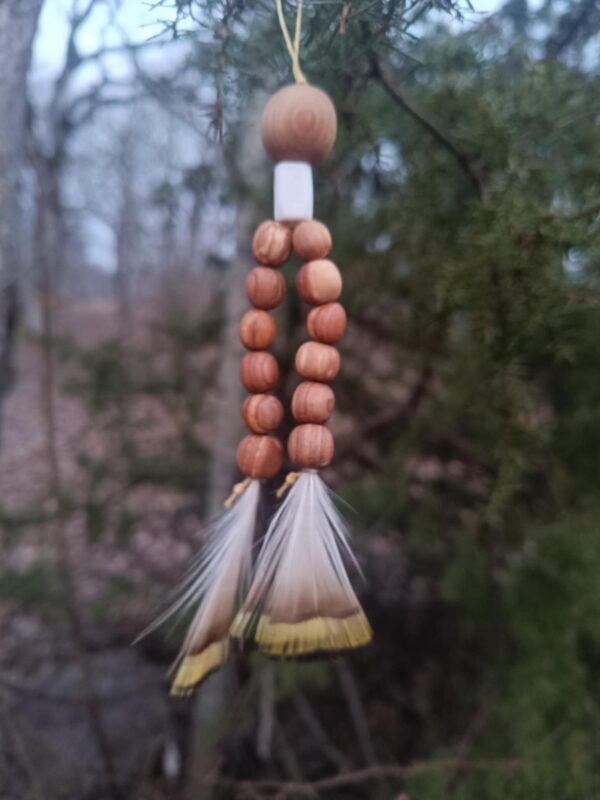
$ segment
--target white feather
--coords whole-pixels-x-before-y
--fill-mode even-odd
[[[260,648],[272,654],[295,654],[357,646],[370,640],[371,632],[346,570],[344,556],[358,567],[350,548],[348,531],[333,502],[326,486],[316,472],[304,471],[300,476],[271,522],[257,563],[254,579],[247,598],[232,627],[232,634],[241,637],[254,636]]]
[[[178,595],[168,608],[143,632],[142,637],[173,617],[183,615],[192,608],[197,608],[176,662],[177,673],[173,686],[174,694],[187,694],[213,669],[219,666],[227,657],[229,627],[249,586],[252,568],[252,550],[257,508],[260,495],[260,483],[252,480],[240,497],[205,529],[203,545],[194,560],[180,588]]]

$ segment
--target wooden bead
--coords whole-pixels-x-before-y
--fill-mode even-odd
[[[278,428],[282,421],[283,417],[283,407],[281,403],[275,396],[267,394],[253,394],[246,398],[242,407],[242,417],[246,425],[253,433],[260,434],[266,434]]]
[[[283,457],[283,448],[281,443],[276,437],[268,435],[258,435],[252,434],[246,436],[241,442],[237,451],[237,463],[243,474],[254,479],[267,479],[272,477],[281,469]]]
[[[257,308],[265,310],[269,310],[274,308],[281,304],[285,295],[286,286],[283,276],[278,272],[273,269],[265,267],[256,267],[249,274],[246,283],[246,293],[251,304]]]
[[[341,340],[345,332],[347,321],[346,313],[342,305],[338,303],[329,303],[312,309],[309,313],[307,319],[307,328],[311,337],[317,341],[327,344],[334,344]]]
[[[309,380],[322,382],[333,380],[339,372],[341,360],[338,352],[335,348],[328,345],[316,342],[307,342],[300,347],[296,354],[295,363],[296,371],[303,377]]]
[[[292,239],[294,251],[302,260],[306,262],[324,258],[330,253],[332,246],[332,237],[327,227],[322,223],[316,220],[306,220],[298,224],[294,230]]]
[[[340,272],[334,263],[327,259],[319,259],[305,264],[299,271],[296,278],[296,286],[299,296],[307,303],[313,305],[319,305],[335,301],[339,298],[342,288],[342,280]]]
[[[291,252],[292,244],[292,234],[289,228],[278,222],[270,220],[262,223],[257,229],[253,237],[252,250],[254,257],[259,264],[272,267],[281,266],[288,258]]]
[[[296,466],[306,469],[315,469],[323,467],[331,462],[334,452],[334,442],[333,437],[329,429],[322,425],[312,424],[302,424],[293,429],[288,440],[288,454],[291,460]]]
[[[279,376],[279,371],[277,363],[275,359],[270,353],[264,352],[252,352],[245,355],[241,363],[240,370],[240,374],[243,385],[249,392],[256,393],[262,393],[272,390],[277,384]]]
[[[245,347],[250,350],[262,350],[266,349],[274,342],[276,334],[276,325],[274,317],[268,311],[253,309],[245,313],[240,323],[240,340]]]
[[[267,103],[262,116],[261,129],[263,145],[270,158],[274,161],[303,161],[316,164],[332,151],[337,132],[337,123],[334,105],[327,94],[314,86],[296,84],[284,87],[273,95]]]
[[[292,413],[296,421],[300,423],[324,423],[330,418],[335,406],[335,396],[331,387],[323,383],[307,381],[298,385],[292,397]]]

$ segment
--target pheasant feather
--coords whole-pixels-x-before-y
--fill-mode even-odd
[[[231,627],[231,636],[254,640],[262,651],[273,656],[296,655],[352,648],[367,644],[371,638],[371,629],[349,580],[344,561],[344,556],[359,568],[349,546],[348,533],[325,485],[316,472],[304,471],[299,477],[269,525],[249,593]]]
[[[204,545],[194,562],[176,600],[144,633],[148,633],[175,615],[181,615],[195,607],[196,611],[174,666],[175,678],[170,692],[175,695],[188,695],[211,672],[223,664],[229,653],[229,628],[250,583],[252,564],[252,548],[256,516],[260,493],[260,483],[252,480],[234,503],[206,529]]]

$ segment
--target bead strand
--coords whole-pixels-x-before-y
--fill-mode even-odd
[[[328,384],[339,372],[341,359],[334,345],[342,338],[346,327],[346,313],[337,301],[342,291],[342,278],[337,266],[327,258],[332,246],[331,236],[326,226],[315,220],[307,220],[298,224],[293,233],[293,249],[305,263],[299,271],[296,280],[297,291],[303,301],[315,307],[308,313],[307,328],[312,340],[301,345],[296,354],[295,369],[304,380],[295,390],[292,400],[292,413],[298,425],[292,430],[288,442],[288,453],[292,462],[302,469],[315,469],[326,466],[333,459],[334,447],[333,436],[325,424],[330,418],[335,406],[335,394]]]
[[[285,294],[285,281],[277,268],[283,265],[290,255],[292,244],[291,231],[285,226],[275,221],[267,221],[260,224],[254,235],[252,245],[253,256],[258,264],[249,274],[246,284],[246,293],[253,308],[245,313],[240,323],[240,340],[248,352],[241,361],[240,376],[243,385],[250,394],[245,400],[242,407],[242,417],[250,433],[240,443],[237,453],[237,462],[241,471],[249,478],[264,479],[273,477],[282,467],[283,447],[281,442],[272,432],[280,426],[283,416],[282,403],[271,392],[278,384],[279,370],[276,358],[266,350],[274,343],[276,332],[276,323],[271,311],[281,303]]]

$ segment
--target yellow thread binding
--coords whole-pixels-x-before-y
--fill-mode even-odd
[[[252,479],[247,477],[242,481],[234,485],[233,489],[228,497],[224,502],[225,508],[230,508],[241,494],[247,489],[250,484]]]
[[[172,696],[186,696],[192,693],[195,687],[212,671],[218,667],[226,660],[229,649],[229,642],[225,639],[211,644],[198,654],[189,655],[184,658],[179,667],[170,692]]]
[[[281,499],[286,493],[295,483],[300,477],[300,473],[292,471],[288,473],[283,484],[279,487],[276,493],[277,498]]]

